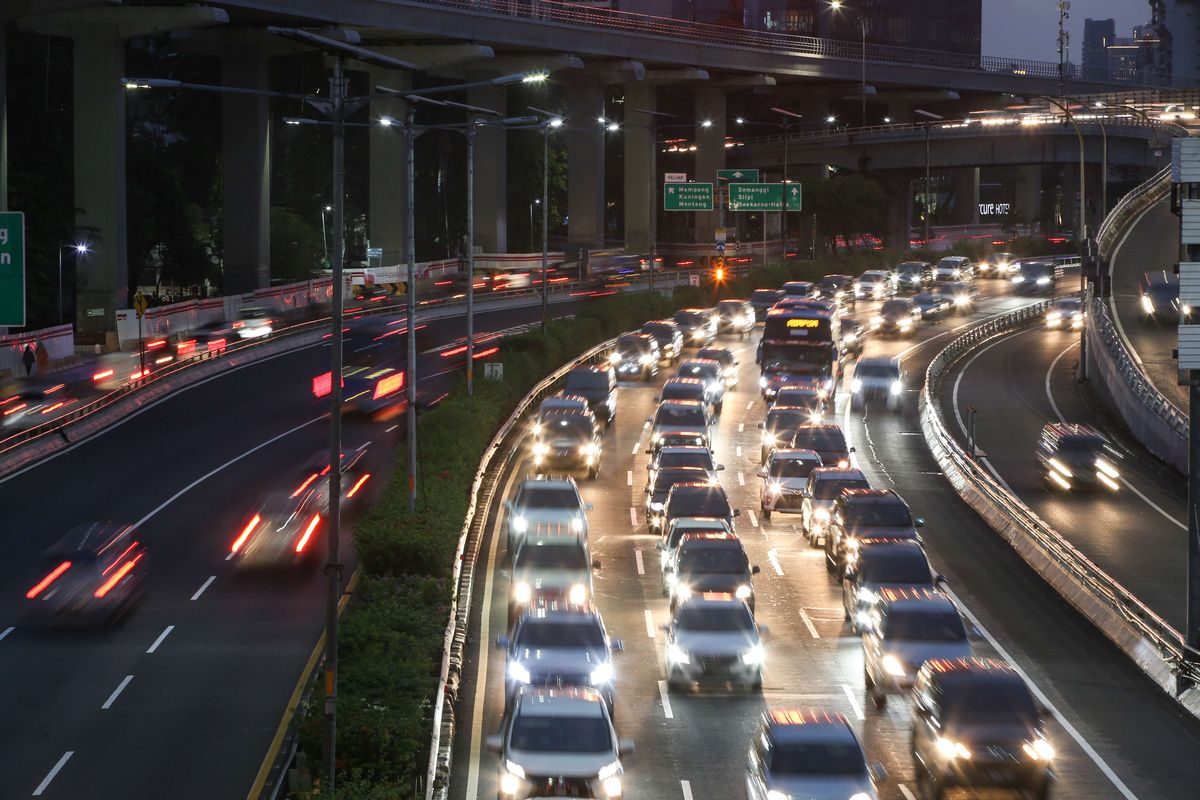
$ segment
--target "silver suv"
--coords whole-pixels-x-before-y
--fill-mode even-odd
[[[904,374],[898,359],[882,358],[863,358],[856,363],[852,379],[850,383],[852,408],[857,411],[863,410],[868,402],[873,401],[884,402],[890,411],[899,412],[903,409]]]
[[[572,477],[539,477],[524,480],[520,485],[513,499],[505,502],[507,517],[507,544],[509,553],[514,554],[532,527],[541,524],[564,525],[574,534],[586,537],[588,529],[586,511],[591,510],[591,504],[584,502]]]

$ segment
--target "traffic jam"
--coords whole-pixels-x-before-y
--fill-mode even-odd
[[[886,340],[907,338],[943,315],[967,315],[980,297],[975,278],[999,278],[1019,292],[1017,259],[999,253],[979,266],[957,256],[934,265],[916,262],[808,283],[800,280],[707,309],[689,308],[620,336],[605,363],[573,367],[559,393],[544,400],[533,416],[497,515],[494,598],[506,598],[503,631],[481,642],[480,679],[503,700],[483,737],[476,796],[512,800],[547,797],[743,797],[761,800],[849,800],[955,796],[1048,798],[1056,777],[1056,742],[1065,737],[1036,692],[962,606],[927,555],[920,533],[931,510],[915,507],[862,464],[851,415],[900,416],[916,404],[913,381]],[[691,725],[685,741],[707,748],[713,781],[698,775],[669,787],[672,755],[663,724]],[[1046,325],[1074,325],[1070,306],[1058,305]],[[932,313],[917,295],[940,299]]]

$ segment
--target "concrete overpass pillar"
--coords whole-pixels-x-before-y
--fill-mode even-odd
[[[1042,216],[1042,170],[1041,165],[1017,166],[1014,184],[1013,204],[1014,210],[1013,217],[1021,223],[1031,225]]]
[[[382,264],[391,266],[405,262],[406,211],[406,146],[405,137],[401,129],[373,124],[369,131],[369,195],[368,228],[370,247],[382,249]],[[407,73],[389,69],[368,68],[368,76],[372,88],[377,85],[403,90],[411,87],[411,79]],[[370,113],[372,124],[385,117],[403,121],[405,114],[404,103],[397,98],[383,97],[371,101]]]
[[[572,124],[567,134],[568,162],[568,240],[566,258],[573,261],[578,250],[603,247],[605,214],[604,197],[604,127],[597,122],[597,118],[604,116],[603,86],[582,86],[571,89],[567,99],[567,112]]]
[[[952,187],[954,202],[951,218],[951,224],[958,225],[973,225],[979,222],[978,208],[979,186],[979,167],[974,167],[952,169]]]
[[[487,253],[507,253],[507,132],[500,128],[484,128],[479,130],[475,140],[474,195],[475,242],[477,249]],[[467,103],[507,114],[507,90],[502,87],[483,87],[468,91]]]
[[[74,36],[73,92],[74,112],[74,192],[76,211],[75,225],[96,242],[95,250],[80,263],[77,291],[77,331],[100,332],[114,324],[114,309],[126,307],[129,299],[126,236],[126,171],[125,90],[119,83],[125,72],[124,45],[115,26],[98,24],[87,31],[77,31]]]
[[[657,146],[652,137],[653,118],[647,114],[637,113],[634,109],[656,110],[657,91],[653,85],[642,82],[631,82],[625,85],[624,98],[624,210],[625,250],[631,253],[649,252],[652,215],[657,213],[657,195],[658,177],[653,173],[651,152]]]
[[[696,90],[695,109],[696,121],[695,140],[698,147],[695,162],[695,181],[717,183],[717,171],[725,168],[726,154],[724,145],[726,134],[726,95],[724,89],[704,87]],[[719,210],[695,213],[695,241],[705,243],[714,241],[715,229],[719,224],[722,216]],[[702,127],[701,122],[711,121],[711,127]]]
[[[912,226],[913,188],[911,175],[885,178],[882,182],[888,197],[887,227],[885,234],[885,246],[890,249],[905,251],[909,250]]]
[[[223,217],[224,292],[228,294],[249,292],[270,285],[270,147],[271,117],[268,98],[243,95],[222,95]],[[249,46],[227,50],[221,57],[223,85],[268,90],[269,56],[259,48]]]

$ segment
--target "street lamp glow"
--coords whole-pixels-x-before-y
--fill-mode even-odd
[[[826,117],[826,122],[830,124],[836,122],[836,116],[832,115],[830,115]]]
[[[606,129],[609,132],[615,132],[619,131],[619,124],[616,122],[611,122],[607,124]]]
[[[883,121],[885,124],[889,124],[893,121],[891,117],[885,117],[884,116]]]
[[[392,126],[395,121],[391,117],[385,116],[381,116],[378,122],[380,126],[387,128]]]
[[[746,120],[742,117],[737,117],[735,120],[736,124],[741,125],[745,124]]]
[[[548,80],[549,74],[543,71],[541,72],[529,73],[522,78],[522,83],[531,84],[543,83]]]
[[[597,122],[602,125],[608,124],[607,123],[606,117],[600,116],[598,117],[597,118]]]
[[[842,7],[842,0],[831,0],[830,5],[831,10],[836,11],[840,11]]]
[[[554,118],[549,120],[547,124],[552,128],[560,128],[563,124],[563,119],[559,118]]]
[[[87,243],[78,243],[74,245],[74,250],[77,255],[86,255],[89,251],[89,247]]]
[[[323,208],[326,212],[330,212],[333,210],[332,205],[327,205]]]
[[[125,89],[130,90],[147,89],[151,87],[148,84],[135,82],[136,81],[127,81],[123,84]]]
[[[711,119],[707,119],[700,122],[700,126],[703,128],[710,128],[713,126],[713,122]]]

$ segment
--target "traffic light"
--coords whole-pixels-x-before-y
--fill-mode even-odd
[[[725,279],[725,264],[723,256],[718,256],[713,261],[713,270],[712,274],[714,282],[719,283],[723,283]]]

